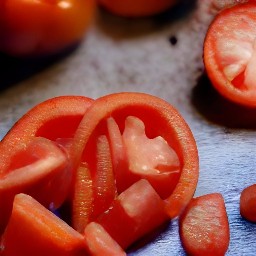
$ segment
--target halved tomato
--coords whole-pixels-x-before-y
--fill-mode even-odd
[[[222,10],[215,18],[209,28],[205,39],[204,48],[204,60],[206,71],[214,87],[226,98],[237,103],[250,107],[256,107],[256,82],[255,77],[256,55],[256,43],[255,39],[256,29],[256,1],[250,1],[249,3],[237,4],[231,7]]]

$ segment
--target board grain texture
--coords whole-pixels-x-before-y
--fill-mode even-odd
[[[239,215],[239,196],[243,188],[256,182],[256,110],[249,110],[235,105],[225,100],[214,90],[204,74],[202,55],[203,42],[206,30],[216,11],[216,7],[209,0],[189,1],[183,0],[178,6],[157,17],[142,19],[127,19],[113,16],[102,9],[98,11],[97,18],[81,43],[66,53],[51,60],[47,59],[39,61],[20,61],[0,54],[1,69],[0,74],[0,138],[2,138],[14,123],[29,109],[42,101],[55,96],[64,95],[83,95],[94,98],[110,93],[124,91],[134,91],[150,93],[166,100],[177,108],[189,125],[195,137],[199,151],[200,163],[200,174],[198,186],[195,196],[219,191],[224,196],[230,225],[231,237],[229,249],[226,255],[232,256],[255,255],[256,249],[255,237],[256,231],[256,225],[245,221]],[[129,252],[129,255],[165,256],[170,255],[185,255],[179,240],[177,219],[163,228],[142,247],[141,243]]]

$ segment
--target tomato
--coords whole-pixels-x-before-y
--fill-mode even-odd
[[[30,196],[23,194],[19,194],[15,196],[11,217],[7,227],[2,238],[1,247],[3,250],[1,255],[6,256],[23,256],[34,255],[43,256],[48,255],[71,256],[78,256],[87,255],[87,251],[83,236],[77,232],[56,216],[45,208]]]
[[[167,212],[171,218],[176,217],[183,210],[194,194],[198,178],[198,154],[195,140],[187,124],[178,112],[167,102],[151,95],[140,93],[126,93],[128,92],[109,95],[96,99],[86,113],[75,134],[71,157],[75,167],[79,166],[82,161],[88,163],[91,170],[95,170],[95,150],[97,138],[103,134],[109,134],[111,149],[113,156],[113,164],[121,165],[124,169],[114,166],[113,168],[117,179],[116,173],[129,169],[125,165],[132,162],[137,154],[148,156],[145,164],[151,168],[158,168],[158,170],[150,170],[148,175],[152,178],[151,182],[157,190],[162,190],[159,181],[154,183],[152,180],[156,180],[164,173],[172,173],[174,169],[176,174],[179,169],[177,177],[172,182],[166,182],[165,186],[170,186],[163,191],[170,191],[165,199]],[[147,136],[145,136],[144,130],[139,128],[140,124],[135,121],[135,127],[128,129],[134,133],[139,132],[139,141],[132,145],[128,145],[127,142],[131,136],[123,133],[126,128],[125,121],[128,116],[133,116],[139,119],[144,123]],[[141,144],[140,137],[141,136],[142,143],[152,143],[156,149],[151,149],[151,146],[144,149],[139,148],[133,156],[129,163],[126,152],[128,147],[133,151],[137,144]],[[163,155],[168,156],[168,160],[165,159],[162,163],[157,161],[150,163],[150,158],[157,150],[161,143],[160,149],[164,149]],[[133,173],[137,171],[135,182],[140,178],[145,178],[137,168]],[[122,179],[130,183],[123,188],[131,186],[130,179],[126,177]],[[161,154],[157,153],[156,158],[160,158]],[[115,149],[124,147],[119,151]],[[144,163],[139,163],[140,168]],[[170,159],[176,164],[170,163]],[[152,139],[159,136],[161,136],[157,139]],[[108,121],[110,117],[113,118]]]
[[[67,197],[72,183],[73,175],[70,164],[70,158],[66,155],[64,164],[54,176],[48,175],[47,179],[47,173],[54,169],[54,165],[49,165],[64,155],[64,151],[68,154],[67,149],[59,150],[64,146],[58,146],[46,140],[47,139],[55,141],[59,138],[66,139],[72,138],[79,123],[92,100],[85,97],[68,96],[54,98],[41,103],[36,106],[29,111],[13,126],[0,143],[0,181],[1,185],[0,189],[0,193],[6,192],[6,184],[8,184],[8,190],[11,191],[11,196],[4,199],[5,203],[10,206],[4,207],[5,211],[0,211],[0,233],[2,232],[9,214],[13,196],[18,192],[30,192],[42,203],[47,207],[58,208]],[[36,167],[35,174],[25,174],[32,166]],[[51,152],[47,153],[49,147],[57,156],[50,161]],[[36,178],[40,185],[36,185]],[[39,173],[41,178],[36,177]],[[46,138],[45,140],[36,137]],[[8,177],[12,177],[11,182]],[[16,189],[18,183],[19,189]]]
[[[126,254],[123,250],[116,242],[105,230],[102,226],[94,222],[92,222],[87,225],[85,229],[84,234],[88,249],[89,249],[90,253],[90,255],[95,256],[103,255],[106,256],[125,256]]]
[[[217,193],[205,195],[192,199],[184,212],[181,216],[180,221],[180,232],[181,240],[187,254],[190,255],[202,256],[206,255],[211,256],[221,256],[225,255],[229,245],[230,236],[228,219],[226,211],[225,204],[224,200],[221,194]]]
[[[82,39],[92,19],[94,10],[94,0],[82,0],[78,1],[74,0],[42,0],[38,1],[28,0],[2,0],[0,14],[0,50],[14,56],[24,57],[31,56],[49,55],[54,54],[68,47],[72,44],[76,43]]]
[[[109,210],[107,211],[96,220],[122,248],[126,248],[143,236],[150,232],[163,223],[168,219],[167,215],[164,208],[164,203],[148,181],[144,180],[140,180],[121,193],[113,203]]]
[[[121,16],[136,17],[141,17],[145,16],[154,15],[164,11],[172,6],[177,2],[179,1],[175,0],[137,0],[136,2],[132,0],[121,0],[123,1],[115,0],[98,0],[100,4],[113,13]]]
[[[241,216],[245,218],[247,220],[252,222],[256,222],[256,184],[254,184],[250,186],[245,188],[242,192],[240,196],[240,212]]]
[[[36,138],[23,150],[18,152],[14,151],[14,153],[11,157],[13,163],[10,167],[10,172],[5,175],[0,176],[0,206],[1,210],[0,215],[0,230],[2,231],[6,224],[11,211],[13,199],[16,193],[25,192],[33,196],[43,204],[50,208],[55,206],[55,203],[63,202],[67,195],[67,187],[69,187],[69,182],[64,182],[60,183],[60,177],[68,178],[70,174],[68,158],[60,148],[52,142],[46,139],[40,138]],[[58,187],[55,186],[57,182]],[[47,187],[47,194],[45,190]]]
[[[256,107],[256,86],[254,70],[256,63],[256,45],[255,41],[256,25],[256,1],[252,1],[244,4],[238,4],[223,10],[216,16],[209,28],[205,39],[204,48],[204,60],[206,71],[213,85],[218,91],[221,94],[228,99],[239,104],[251,107]]]
[[[89,169],[88,164],[84,163],[78,168],[77,175],[76,184],[75,182],[73,197],[72,202],[73,206],[72,221],[75,229],[82,233],[87,224],[91,221],[95,219],[109,208],[116,196],[116,188],[111,159],[110,152],[109,144],[106,136],[103,135],[98,138],[96,154],[97,154],[96,161],[96,169],[94,170]]]

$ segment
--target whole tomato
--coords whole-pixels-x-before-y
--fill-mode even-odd
[[[93,17],[95,2],[94,0],[1,0],[0,7],[0,51],[11,55],[20,57],[50,55],[56,53],[81,40]]]
[[[154,15],[164,11],[174,5],[179,0],[135,0],[137,1],[131,0],[98,0],[100,4],[113,13],[121,16],[132,17],[141,17]]]

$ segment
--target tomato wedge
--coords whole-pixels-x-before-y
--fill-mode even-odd
[[[69,256],[78,256],[87,255],[87,251],[83,236],[77,232],[31,197],[25,194],[19,194],[15,196],[12,213],[10,220],[2,238],[1,245],[2,250],[3,250],[1,255],[6,256],[24,256],[33,255],[44,256],[48,255]]]
[[[228,219],[226,211],[225,204],[224,200],[221,194],[217,193],[205,195],[192,199],[184,212],[181,216],[180,221],[180,234],[182,243],[188,255],[205,256],[203,255],[214,256],[221,256],[225,255],[229,245],[230,236]]]
[[[171,218],[176,217],[185,207],[193,196],[197,184],[198,176],[198,154],[195,140],[188,126],[176,109],[171,106],[168,102],[151,95],[140,93],[133,93],[124,92],[109,95],[96,99],[87,112],[80,124],[74,137],[74,142],[72,150],[72,160],[77,168],[81,162],[94,162],[92,152],[95,152],[95,146],[97,139],[100,135],[108,133],[107,124],[108,118],[113,117],[118,126],[122,134],[125,127],[125,121],[128,116],[134,116],[140,119],[144,123],[146,132],[148,138],[154,138],[160,136],[166,141],[171,149],[177,154],[180,164],[180,170],[178,180],[173,186],[173,191],[166,199],[166,210]]]
[[[241,216],[247,220],[252,222],[256,222],[256,184],[253,184],[253,185],[246,187],[242,192],[240,196],[240,212]]]
[[[228,99],[239,104],[251,107],[256,107],[256,86],[255,77],[256,55],[256,43],[255,39],[256,29],[256,1],[251,1],[248,3],[238,4],[222,10],[215,18],[209,28],[205,39],[204,48],[204,60],[206,71],[213,85],[218,91],[221,94]]]

